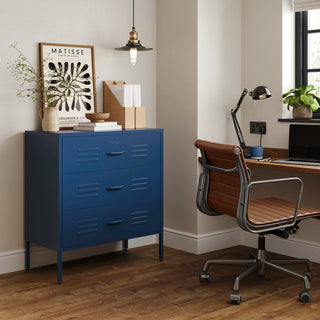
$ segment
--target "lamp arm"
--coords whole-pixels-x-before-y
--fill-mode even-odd
[[[240,107],[242,102],[244,98],[248,92],[248,90],[246,89],[244,89],[240,98],[237,104],[235,109],[230,112],[235,114],[233,115],[235,115]]]
[[[236,108],[231,110],[231,113],[235,129],[238,139],[240,146],[241,147],[243,151],[245,151],[246,147],[242,133],[240,126],[237,119],[236,114],[241,105],[242,102],[248,92],[248,90],[246,89],[244,89],[240,98],[236,106]]]
[[[240,146],[244,152],[245,154],[246,146],[242,133],[240,126],[237,120],[236,114],[232,112],[231,113],[233,122]]]

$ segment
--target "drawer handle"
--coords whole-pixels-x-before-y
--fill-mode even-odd
[[[120,190],[125,187],[123,186],[125,185],[119,185],[121,186],[117,186],[107,187],[106,190],[109,191],[115,191]]]
[[[120,155],[124,153],[124,151],[119,151],[115,152],[107,152],[106,155],[111,156],[113,156]]]
[[[117,220],[111,221],[106,223],[106,225],[116,225],[120,224],[124,222],[124,219],[119,219],[121,220]]]

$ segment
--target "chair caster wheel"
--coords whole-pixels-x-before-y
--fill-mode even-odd
[[[309,281],[313,280],[312,279],[312,272],[310,271],[306,271],[302,273],[304,274],[303,275],[308,277]]]
[[[299,297],[301,302],[306,303],[310,302],[311,296],[309,292],[310,291],[304,290],[303,290],[299,292]]]
[[[229,300],[230,304],[232,304],[239,305],[241,302],[241,295],[239,293],[235,292],[234,292],[230,294],[230,298]]]
[[[211,273],[207,272],[202,271],[199,275],[199,281],[202,282],[209,282],[210,280],[210,274]]]

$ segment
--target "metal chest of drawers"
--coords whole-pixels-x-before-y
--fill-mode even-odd
[[[159,260],[163,258],[163,129],[143,129],[111,132],[84,132],[62,131],[56,133],[36,131],[26,131],[25,136],[25,217],[26,269],[30,268],[30,242],[57,251],[57,280],[59,284],[62,280],[62,252],[122,240],[125,249],[128,245],[128,239],[159,233]]]

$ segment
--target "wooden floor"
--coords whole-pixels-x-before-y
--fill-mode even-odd
[[[165,247],[164,254],[165,258],[163,262],[157,261],[157,245],[152,245],[115,253],[64,263],[63,284],[56,284],[56,270],[54,265],[0,276],[0,320],[21,319],[129,319],[221,319],[270,320],[275,319],[288,320],[295,319],[320,320],[320,265],[313,264],[314,268],[310,303],[304,305],[298,301],[298,293],[303,287],[303,281],[269,270],[264,280],[254,274],[243,280],[240,286],[242,301],[240,306],[228,304],[229,295],[233,286],[234,276],[241,271],[243,267],[217,266],[211,272],[213,280],[209,283],[199,283],[198,276],[205,259],[213,257],[228,258],[247,257],[249,249],[244,247],[236,247],[202,255],[194,255]],[[302,267],[295,267],[299,271],[304,271]]]

